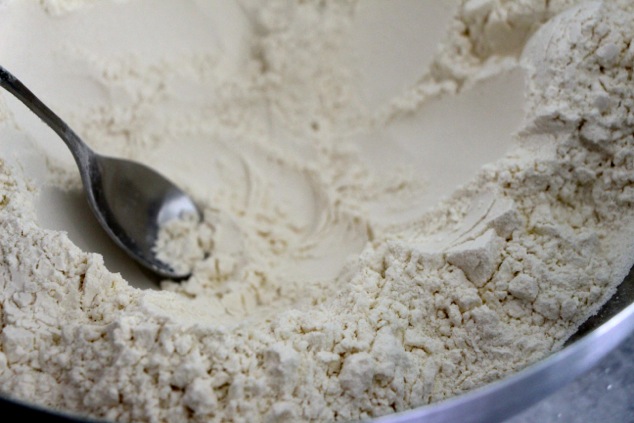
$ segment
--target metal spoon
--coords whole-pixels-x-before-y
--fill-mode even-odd
[[[193,214],[200,219],[202,214],[192,199],[167,179],[152,169],[142,164],[127,160],[101,156],[88,147],[72,129],[44,104],[12,74],[0,65],[0,85],[20,100],[62,138],[70,150],[78,166],[87,200],[99,223],[116,243],[141,265],[162,277],[174,279],[183,279],[190,275],[177,272],[169,264],[157,259],[154,249],[160,227],[170,220]]]

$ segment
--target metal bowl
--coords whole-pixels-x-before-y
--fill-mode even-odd
[[[589,319],[565,345],[561,350],[538,362],[506,378],[461,395],[443,401],[375,419],[374,423],[435,422],[499,422],[517,414],[556,391],[592,368],[605,356],[612,351],[634,331],[634,273],[631,272],[614,295],[595,316]],[[9,398],[0,394],[0,411],[25,418],[33,417],[41,421],[74,423],[96,421],[65,412],[53,411],[36,404],[28,403]],[[5,55],[10,58],[12,54],[21,58],[21,48],[30,52],[32,38],[27,37],[35,26],[23,24],[13,26],[5,25],[4,29],[11,35],[12,42],[3,47]],[[53,74],[44,65],[45,74]],[[51,54],[45,49],[41,49],[43,55]],[[73,74],[72,67],[68,73]]]

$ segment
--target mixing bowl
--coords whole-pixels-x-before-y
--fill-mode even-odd
[[[634,274],[630,273],[610,300],[578,330],[562,349],[508,377],[456,397],[396,414],[379,417],[374,422],[500,422],[519,413],[567,384],[589,370],[634,332]],[[29,6],[31,10],[14,12],[7,18],[0,7],[0,39],[10,39],[15,41],[0,48],[1,64],[12,70],[38,93],[44,91],[44,98],[52,107],[74,105],[78,109],[85,106],[84,100],[93,97],[107,97],[108,102],[117,104],[118,96],[126,97],[124,90],[100,91],[99,84],[90,79],[99,60],[84,51],[79,52],[90,59],[80,64],[56,55],[32,28],[44,28],[48,31],[58,31],[56,37],[80,37],[84,32],[87,45],[111,54],[131,42],[123,35],[110,30],[108,39],[100,39],[101,31],[126,19],[116,13],[103,17],[102,28],[92,28],[89,22],[83,22],[84,27],[65,28],[66,19],[63,13],[55,19],[35,15],[38,6]],[[137,281],[137,288],[156,289],[156,281],[138,269],[109,240],[92,220],[80,194],[76,192],[64,193],[44,189],[39,198],[38,209],[40,223],[47,228],[67,231],[71,239],[82,249],[102,253],[109,268],[122,274],[126,279]],[[489,105],[475,90],[465,95],[468,101],[464,104],[445,103],[434,111],[438,114],[420,125],[429,127],[449,110],[461,107],[479,112],[494,107],[501,124],[486,130],[497,131],[492,137],[500,140],[490,157],[485,154],[473,159],[476,168],[501,156],[507,148],[507,136],[521,119],[520,94],[521,78],[515,73],[499,84],[488,87],[498,91]],[[159,33],[161,46],[175,54],[185,47],[169,35],[191,31],[191,39],[210,39],[219,34],[200,23],[188,25],[188,21],[199,18],[193,13],[170,26],[174,4],[163,0],[157,20],[138,30],[144,34]],[[64,148],[55,137],[35,125],[32,116],[7,100],[19,126],[29,127],[32,138],[37,138],[41,148],[54,158],[53,163],[68,161],[69,157],[63,155]],[[0,401],[0,410],[45,421],[74,422],[88,421],[77,416],[4,397]],[[29,176],[41,182],[46,179],[46,166],[41,156],[33,155],[22,138],[0,145],[0,154],[5,157],[16,157]],[[223,33],[234,34],[217,42],[218,48],[228,55],[238,55],[248,49],[241,41],[242,28],[225,28]],[[159,55],[151,37],[138,36],[134,42],[136,51],[155,58]],[[451,127],[464,137],[483,130],[465,119]],[[195,87],[185,86],[180,94],[212,109],[213,101],[203,100]],[[450,174],[457,180],[468,176],[474,169],[456,169]],[[119,69],[106,67],[104,80],[116,80]],[[173,111],[184,105],[172,100],[166,102]],[[450,161],[456,147],[444,152],[444,161]],[[114,125],[113,138],[126,130]],[[136,22],[127,22],[127,32],[134,32]],[[403,133],[419,131],[418,126],[402,129]],[[143,116],[138,119],[161,119],[166,116]],[[215,19],[218,26],[229,25],[222,19]],[[445,134],[442,128],[430,134],[437,136]],[[93,128],[86,123],[82,128],[89,132]],[[207,47],[198,45],[195,49],[205,52]],[[319,131],[319,123],[314,123],[313,130]],[[230,63],[226,70],[229,75],[232,71]],[[382,88],[373,94],[380,97]],[[435,158],[426,164],[433,167]],[[69,57],[78,52],[70,49]],[[425,65],[415,62],[413,68]],[[209,14],[215,11],[203,8]],[[71,85],[73,90],[62,88]],[[77,116],[65,116],[71,120]],[[147,99],[141,97],[139,104]]]

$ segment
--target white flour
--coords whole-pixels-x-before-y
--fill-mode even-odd
[[[140,289],[107,269],[101,255],[82,251],[62,232],[42,228],[36,211],[37,185],[28,183],[29,165],[19,166],[12,146],[31,143],[38,133],[25,124],[15,103],[0,104],[0,301],[0,385],[6,394],[50,407],[118,421],[355,421],[442,400],[508,375],[552,353],[613,294],[634,261],[634,96],[631,84],[634,65],[634,8],[628,2],[465,1],[456,6],[456,17],[438,52],[407,93],[382,100],[379,89],[368,103],[363,86],[373,75],[356,68],[350,53],[360,16],[368,17],[379,3],[333,2],[243,1],[240,9],[225,3],[180,1],[177,15],[168,1],[135,1],[119,5],[44,2],[67,19],[90,22],[92,9],[106,23],[114,9],[143,16],[149,9],[178,25],[176,16],[235,16],[232,37],[220,38],[205,54],[165,44],[172,57],[146,57],[106,47],[102,56],[80,43],[64,51],[85,73],[95,99],[105,91],[107,100],[88,100],[80,107],[58,106],[94,148],[158,165],[205,206],[205,221],[194,232],[174,227],[158,245],[165,257],[173,257],[176,244],[194,275],[183,283],[164,282],[162,291]],[[486,165],[455,189],[450,175],[428,173],[425,181],[407,150],[397,150],[398,140],[383,137],[404,115],[433,113],[430,97],[465,95],[519,67],[519,57],[526,74],[526,113],[517,141],[501,159]],[[66,156],[49,157],[55,183],[78,180]],[[461,167],[488,155],[488,144],[467,155],[452,152]],[[379,143],[401,156],[396,166],[387,153],[371,160],[365,154]],[[44,160],[33,152],[20,156],[24,162]],[[394,1],[389,11],[418,5]],[[58,21],[43,14],[36,18],[54,27]],[[19,6],[5,12],[19,22]],[[187,20],[191,32],[200,30],[192,18]],[[415,139],[417,149],[436,149]]]

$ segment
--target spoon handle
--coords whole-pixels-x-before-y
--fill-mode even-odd
[[[94,153],[68,125],[43,103],[23,84],[13,75],[8,71],[4,67],[0,66],[0,85],[12,94],[17,98],[41,119],[62,138],[70,150],[78,164],[85,163]]]

